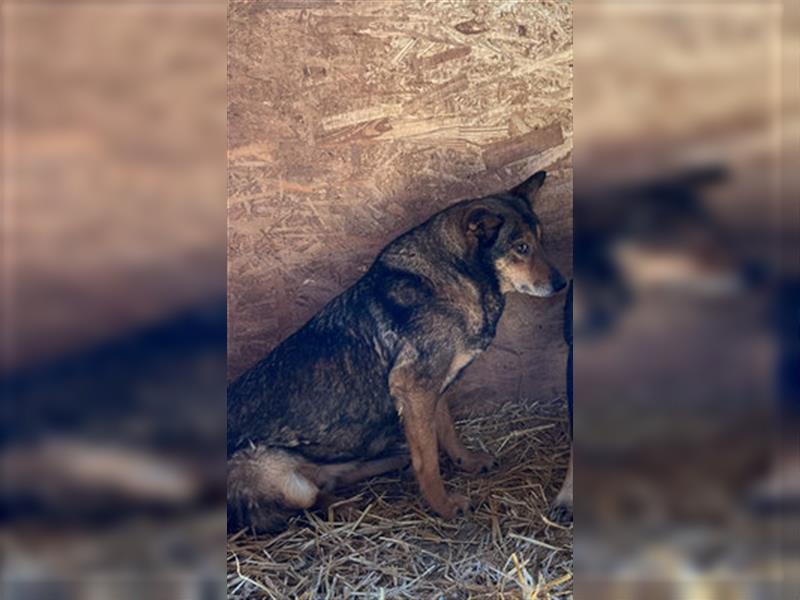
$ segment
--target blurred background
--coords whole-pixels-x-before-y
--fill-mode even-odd
[[[4,598],[105,597],[220,597],[223,589],[225,372],[225,3],[57,2],[2,2],[3,143],[2,248],[2,340],[0,438],[0,535],[3,552],[0,595]]]
[[[800,316],[800,253],[796,169],[798,154],[798,17],[779,2],[598,2],[575,3],[575,145],[574,248],[575,294],[575,594],[581,598],[797,598],[800,455],[797,420]]]

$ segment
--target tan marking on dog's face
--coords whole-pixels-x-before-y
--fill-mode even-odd
[[[564,280],[546,257],[541,242],[541,226],[537,223],[535,232],[527,231],[516,239],[504,255],[495,260],[495,266],[502,293],[517,292],[538,297],[549,297],[564,288]]]

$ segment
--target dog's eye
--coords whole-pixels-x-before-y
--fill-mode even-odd
[[[515,246],[515,250],[520,254],[522,255],[526,255],[530,252],[530,248],[528,244],[524,242],[520,242]]]

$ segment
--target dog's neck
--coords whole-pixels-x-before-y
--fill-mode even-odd
[[[452,221],[437,223],[434,218],[397,239],[382,252],[381,261],[388,266],[411,272],[426,279],[440,298],[452,298],[462,302],[466,300],[473,308],[475,333],[490,340],[494,337],[496,326],[505,308],[505,298],[500,289],[498,280],[487,253],[488,249],[470,247],[465,236]]]
[[[497,325],[504,311],[505,305],[505,296],[500,290],[496,274],[490,263],[488,261],[488,257],[480,256],[474,259],[474,263],[478,276],[481,298],[481,305],[484,315],[484,325],[482,333],[484,336],[488,336],[489,340],[493,339],[495,335]]]

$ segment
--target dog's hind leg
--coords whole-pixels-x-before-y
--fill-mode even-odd
[[[447,398],[440,398],[436,410],[436,431],[439,444],[454,463],[464,470],[471,473],[486,472],[498,465],[493,456],[487,453],[470,451],[464,446],[455,428],[449,409]]]
[[[342,463],[320,464],[307,463],[299,468],[301,472],[323,490],[330,491],[336,488],[353,484],[365,479],[403,468],[409,463],[410,459],[407,455],[397,455],[368,461],[354,461]]]
[[[409,464],[411,458],[407,455],[396,455],[369,461],[319,465],[311,465],[308,473],[310,478],[319,486],[320,490],[317,500],[316,507],[327,511],[332,504],[345,504],[349,502],[334,494],[336,489],[348,486],[363,480],[386,473],[404,468]],[[342,511],[343,507],[337,510]]]
[[[396,455],[360,463],[339,477],[337,481],[337,485],[349,485],[365,479],[405,468],[410,463],[410,457],[406,455]]]

